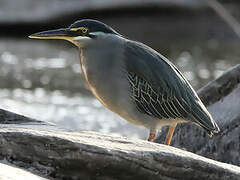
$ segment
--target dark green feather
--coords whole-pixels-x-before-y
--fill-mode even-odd
[[[153,89],[156,92],[160,95],[168,98],[170,103],[174,103],[175,107],[181,112],[181,116],[178,117],[193,121],[202,127],[210,134],[213,132],[218,132],[219,128],[210,115],[198,97],[196,93],[188,82],[184,77],[180,71],[168,60],[157,52],[144,44],[129,40],[126,44],[125,55],[128,60],[125,62],[129,73],[134,73],[138,76],[146,81]],[[151,115],[148,113],[154,111],[149,108],[151,107],[144,104],[143,105],[148,108],[145,112],[146,114]],[[171,118],[176,118],[176,116],[172,116]],[[159,102],[160,105],[163,102]],[[160,119],[163,118],[159,116]]]

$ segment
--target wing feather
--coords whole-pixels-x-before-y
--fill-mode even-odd
[[[195,122],[201,126],[210,133],[219,131],[220,130],[191,86],[178,69],[168,60],[163,56],[154,50],[144,44],[129,40],[126,43],[125,55],[127,60],[125,63],[128,71],[128,77],[132,91],[133,99],[137,102],[136,105],[141,112],[160,118],[181,118]]]

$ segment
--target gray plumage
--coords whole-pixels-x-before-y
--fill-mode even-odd
[[[101,103],[111,110],[132,123],[142,125],[151,129],[150,134],[150,142],[155,135],[155,130],[158,125],[172,125],[167,143],[169,144],[176,124],[179,122],[191,121],[199,125],[203,128],[211,135],[218,132],[219,128],[191,86],[179,70],[168,60],[163,56],[151,48],[141,43],[127,39],[108,26],[98,21],[92,20],[82,20],[74,23],[69,28],[63,29],[40,32],[31,36],[32,38],[49,39],[65,39],[73,43],[80,48],[80,62],[83,74],[89,87],[92,92]]]

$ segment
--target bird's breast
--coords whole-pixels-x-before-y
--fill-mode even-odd
[[[141,124],[139,116],[147,120],[144,115],[137,110],[135,105],[131,97],[131,91],[129,82],[127,78],[126,69],[124,62],[121,56],[122,53],[116,54],[111,56],[101,55],[101,53],[95,51],[87,52],[85,51],[81,57],[81,64],[82,72],[89,88],[95,97],[106,107],[112,111],[118,114],[122,117],[135,124]]]
[[[83,74],[84,77],[88,86],[88,87],[93,94],[104,106],[108,107],[109,106],[105,103],[102,95],[100,91],[99,93],[99,91],[93,80],[94,77],[90,77],[92,76],[88,69],[87,70],[87,66],[86,66],[83,61],[81,64],[81,66]]]
[[[116,107],[119,103],[117,99],[118,99],[118,94],[117,94],[120,89],[118,89],[116,81],[116,80],[113,79],[118,77],[116,77],[117,70],[113,71],[110,69],[114,68],[111,64],[107,64],[103,62],[101,63],[103,64],[98,64],[100,60],[95,60],[95,63],[93,60],[89,59],[85,59],[85,57],[82,57],[81,61],[81,68],[87,84],[89,88],[93,94],[102,104],[108,108],[113,111],[115,111]]]

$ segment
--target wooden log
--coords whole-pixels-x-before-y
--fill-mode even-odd
[[[121,137],[116,137],[105,134],[93,132],[68,132],[56,129],[49,130],[43,125],[34,127],[31,125],[27,126],[15,125],[6,125],[0,129],[0,158],[5,158],[11,163],[23,167],[30,167],[45,177],[59,179],[99,179],[110,180],[121,179],[128,180],[126,179],[167,180],[200,180],[204,179],[213,180],[240,180],[240,167],[218,162],[172,147],[168,146],[135,139],[129,139]]]
[[[46,179],[33,174],[30,172],[28,172],[25,170],[15,167],[2,163],[0,163],[0,179],[3,180],[24,180],[22,179],[31,180],[48,180]]]

